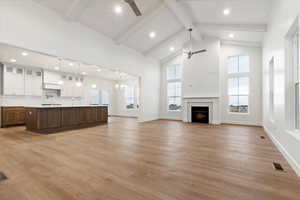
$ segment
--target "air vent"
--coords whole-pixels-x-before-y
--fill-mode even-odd
[[[273,166],[276,171],[282,171],[283,173],[284,170],[280,163],[273,162]]]
[[[2,172],[0,172],[0,182],[8,179],[6,175]]]

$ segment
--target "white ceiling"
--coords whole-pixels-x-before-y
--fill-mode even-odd
[[[79,74],[83,76],[87,76],[96,77],[117,81],[124,80],[132,80],[138,78],[136,77],[119,71],[115,71],[98,66],[87,64],[81,62],[64,59],[39,53],[26,50],[8,45],[4,44],[0,44],[0,62],[11,63],[11,59],[15,59],[17,61],[13,64],[20,65],[26,67],[31,67],[38,68],[65,73]],[[23,51],[24,52],[28,53],[27,57],[22,55]],[[55,67],[59,67],[59,70],[56,70]],[[85,71],[85,75],[81,74]],[[96,71],[100,69],[102,71]],[[72,63],[72,66],[69,64]]]
[[[76,21],[93,29],[111,38],[117,42],[127,46],[147,55],[152,56],[160,60],[181,49],[183,44],[188,40],[187,33],[183,32],[187,25],[182,23],[188,19],[181,20],[182,14],[176,11],[167,3],[176,4],[180,6],[185,14],[188,18],[190,24],[195,25],[202,35],[214,36],[226,41],[231,40],[235,42],[246,42],[261,43],[265,32],[268,19],[274,0],[136,0],[136,3],[143,13],[143,17],[136,17],[124,0],[33,0],[49,8],[53,9],[68,20]],[[114,11],[115,5],[120,5],[123,9],[123,13],[118,15]],[[148,35],[150,31],[154,31],[158,34],[156,38],[150,39]],[[225,8],[231,9],[231,13],[227,17],[222,13]],[[234,33],[235,37],[231,38],[227,37],[230,33]],[[174,52],[169,51],[171,46],[175,47]]]

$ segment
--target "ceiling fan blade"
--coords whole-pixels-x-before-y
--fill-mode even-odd
[[[141,16],[142,14],[134,0],[125,0],[125,2],[127,2],[130,6],[131,8],[134,12],[136,16]]]
[[[197,51],[191,53],[193,54],[195,54],[202,53],[208,51],[205,49],[201,50]]]

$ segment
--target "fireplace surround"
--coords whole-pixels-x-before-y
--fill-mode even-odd
[[[220,124],[221,120],[220,111],[220,101],[219,97],[183,97],[183,119],[181,119],[185,122],[192,122],[192,108],[195,107],[204,107],[208,108],[208,123],[211,124]]]

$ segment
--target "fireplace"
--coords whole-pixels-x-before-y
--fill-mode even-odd
[[[192,114],[191,118],[193,123],[195,122],[198,123],[209,123],[209,107],[195,106],[192,107],[192,111],[191,115]]]

